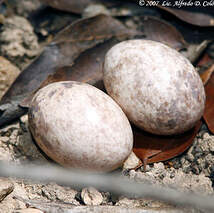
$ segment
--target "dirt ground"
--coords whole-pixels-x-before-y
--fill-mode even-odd
[[[131,199],[124,197],[116,197],[108,192],[100,192],[93,188],[89,188],[78,191],[69,187],[65,187],[52,183],[46,184],[8,178],[0,178],[0,212],[5,213],[20,212],[46,212],[40,205],[34,205],[30,206],[24,201],[29,200],[38,201],[41,203],[56,203],[60,205],[68,204],[75,206],[83,206],[92,205],[111,206],[147,209],[148,212],[154,210],[158,212],[167,208],[164,212],[169,212],[169,209],[174,211],[179,208],[165,203],[148,199]],[[166,186],[178,189],[185,192],[189,191],[204,195],[213,194],[214,178],[214,135],[210,134],[205,124],[204,124],[195,139],[193,146],[180,156],[173,159],[168,162],[155,163],[146,167],[148,172],[144,172],[141,168],[137,170],[129,170],[137,165],[139,160],[133,153],[121,169],[121,173],[131,179],[160,186]],[[14,0],[17,4],[13,3],[14,7],[12,9],[15,14],[4,17],[3,24],[0,31],[0,99],[16,77],[42,50],[46,42],[50,39],[47,28],[36,29],[33,25],[26,17],[34,10],[40,6],[39,1],[35,0],[31,1],[27,0]],[[28,128],[28,118],[25,114],[19,120],[12,124],[0,129],[0,160],[17,163],[17,165],[30,163],[40,165],[52,163],[38,147],[33,140]],[[131,19],[126,22],[127,25],[135,25]],[[183,209],[181,212],[187,211]]]

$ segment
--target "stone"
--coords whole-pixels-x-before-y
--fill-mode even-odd
[[[9,61],[3,57],[1,55],[0,58],[0,100],[5,93],[16,78],[19,74],[21,71]]]
[[[8,195],[14,190],[14,186],[11,182],[6,179],[0,179],[0,201],[4,200],[4,198]]]
[[[23,65],[27,63],[27,59],[31,59],[39,54],[39,47],[37,39],[37,37],[34,32],[33,28],[28,20],[20,16],[12,16],[6,19],[5,18],[4,24],[2,27],[2,31],[0,34],[0,40],[1,46],[0,53],[4,56],[8,58],[20,68],[23,68]]]
[[[1,137],[0,135],[0,142],[5,143],[7,143],[9,141],[9,137],[5,136],[3,136]]]
[[[81,193],[81,197],[83,201],[86,205],[100,205],[102,203],[103,199],[103,197],[101,193],[94,188],[92,187],[88,187],[90,188],[84,188]]]
[[[9,137],[12,133],[13,131],[19,129],[20,127],[18,122],[15,123],[7,126],[6,126],[0,129],[0,136],[5,136]]]
[[[85,8],[82,14],[82,17],[86,18],[100,14],[110,15],[110,13],[106,7],[102,5],[98,4],[92,4]]]
[[[211,194],[214,192],[212,186],[212,181],[202,173],[198,175],[190,173],[188,174],[184,173],[183,169],[180,168],[178,169],[171,168],[165,169],[163,163],[154,163],[153,169],[152,167],[149,172],[143,172],[130,170],[129,175],[130,179],[133,179],[138,182],[153,184],[157,186],[169,187],[174,188],[180,191],[185,192],[192,192],[200,194]]]
[[[17,209],[21,209],[26,208],[26,207],[25,203],[22,202],[16,199],[15,199],[10,195],[14,194],[12,193],[6,197],[1,203],[0,201],[0,213],[15,213],[13,212]]]
[[[203,174],[196,175],[194,174],[186,174],[181,170],[183,169],[178,169],[180,170],[175,170],[175,174],[173,178],[170,177],[168,173],[167,174],[165,178],[164,176],[163,183],[166,187],[167,186],[177,189],[184,192],[193,192],[202,195],[212,194],[213,192],[212,183],[210,179]]]
[[[71,203],[75,205],[78,205],[79,204],[77,200],[76,201],[75,197],[77,193],[78,192],[72,189],[67,187],[67,188],[59,186],[58,185],[58,189],[56,191],[56,197],[57,199],[62,201],[64,202]]]
[[[121,196],[119,199],[119,200],[116,204],[116,206],[123,206],[129,208],[138,207],[142,206],[140,204],[140,200],[138,199],[130,199],[126,197]]]
[[[76,199],[76,197],[77,191],[74,190],[69,187],[63,187],[55,183],[50,183],[45,185],[44,184],[41,188],[41,190],[38,194],[38,189],[36,190],[37,192],[36,194],[44,197],[51,201],[59,201],[72,204],[73,205],[79,205],[79,203]],[[31,196],[30,200],[31,199],[36,199],[36,198]]]
[[[131,153],[127,159],[124,163],[123,165],[123,169],[132,169],[136,167],[141,163],[140,159],[136,156],[134,152],[131,152]]]
[[[41,3],[42,4],[39,0],[10,0],[11,5],[12,3],[13,8],[15,11],[15,12],[21,16],[23,16],[27,18],[30,14],[31,16],[33,12],[41,7]]]
[[[183,172],[188,173],[201,174],[201,173],[208,177],[211,175],[211,168],[214,163],[214,136],[208,132],[204,130],[201,130],[198,134],[194,141],[192,146],[190,148],[185,155],[180,156],[176,158],[172,159],[174,169],[175,168],[182,168]]]
[[[26,125],[27,127],[28,125],[28,115],[27,114],[20,117],[20,121]]]

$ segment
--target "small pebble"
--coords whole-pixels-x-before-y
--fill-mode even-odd
[[[0,57],[0,100],[10,86],[14,81],[21,71],[9,61],[5,58],[1,56]]]
[[[4,56],[15,63],[18,67],[22,69],[29,61],[31,59],[38,55],[40,50],[37,37],[31,24],[28,20],[23,17],[14,15],[16,16],[7,17],[9,18],[5,19],[4,24],[2,27],[0,35],[0,44],[1,42],[0,54]]]
[[[1,201],[14,190],[14,185],[9,181],[5,179],[0,179],[0,201]]]
[[[101,14],[110,15],[110,13],[106,7],[102,5],[98,4],[92,4],[85,8],[82,14],[82,17],[85,18],[91,17],[96,15]]]
[[[103,201],[103,197],[101,193],[94,188],[92,187],[87,187],[89,188],[84,188],[81,193],[81,197],[83,201],[86,205],[100,205]]]
[[[141,161],[140,160],[135,154],[136,153],[132,152],[131,153],[127,159],[124,163],[123,167],[124,171],[126,169],[132,169],[138,166]]]
[[[5,136],[0,136],[0,142],[7,143],[9,141],[9,137]]]
[[[208,132],[205,132],[203,135],[203,139],[209,139],[211,137]]]

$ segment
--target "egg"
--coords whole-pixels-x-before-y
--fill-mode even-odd
[[[203,84],[198,74],[191,63],[181,54],[175,50],[159,42],[147,40],[128,40],[119,43],[112,47],[107,53],[105,57],[104,68],[104,84],[108,93],[121,107],[131,122],[140,128],[151,133],[161,135],[169,135],[182,133],[192,128],[203,114],[205,103],[205,93]]]
[[[127,118],[120,107],[115,102],[112,98],[100,90],[88,84],[71,81],[64,81],[50,84],[37,92],[33,98],[28,112],[30,130],[35,140],[39,146],[49,157],[63,166],[97,171],[98,172],[105,172],[113,170],[119,167],[126,159],[132,151],[133,143],[133,136],[131,127]]]

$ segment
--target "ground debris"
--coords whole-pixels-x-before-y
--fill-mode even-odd
[[[99,191],[92,187],[90,187],[82,189],[81,196],[81,197],[83,201],[86,205],[100,205],[103,201],[103,197],[101,193]]]
[[[35,144],[32,138],[28,128],[28,122],[26,116],[22,116],[24,117],[21,117],[21,122],[17,122],[4,128],[0,129],[0,150],[2,150],[0,157],[1,160],[14,162],[19,164],[24,163],[24,164],[33,162],[36,164],[48,163],[48,161],[46,158],[40,151]],[[25,123],[23,122],[25,117]]]
[[[26,209],[22,209],[14,211],[13,213],[43,213],[41,210],[33,208],[24,208]]]
[[[0,201],[1,201],[9,194],[13,191],[14,187],[14,186],[11,182],[6,179],[1,178],[0,181]]]
[[[198,134],[198,136],[196,137],[192,147],[183,155],[179,157],[172,159],[171,161],[174,167],[174,168],[179,169],[177,168],[182,168],[183,172],[189,174],[187,173],[192,173],[198,175],[202,173],[203,174],[207,177],[209,177],[213,174],[214,156],[214,136],[211,134],[206,130],[201,130]]]
[[[130,178],[141,182],[155,184],[158,186],[163,186],[173,188],[183,192],[192,192],[200,194],[211,194],[213,193],[212,182],[210,179],[203,174],[198,175],[190,173],[188,174],[184,173],[181,168],[179,169],[170,168],[166,169],[165,168],[163,163],[155,163],[153,167],[150,167],[148,172],[144,172],[131,170],[129,173]]]
[[[0,33],[0,45],[1,43],[0,53],[6,57],[14,63],[20,68],[30,62],[28,61],[38,55],[40,49],[38,44],[37,37],[35,34],[31,25],[26,19],[20,16],[13,16],[6,19],[5,20]]]
[[[5,58],[1,56],[0,57],[0,100],[1,98],[13,82],[20,72],[20,70],[9,61]]]
[[[145,198],[130,198],[123,196],[120,197],[109,192],[102,192],[95,189],[85,188],[79,191],[75,189],[54,183],[37,183],[24,180],[9,178],[0,178],[0,213],[33,213],[54,212],[65,213],[94,212],[98,213],[102,212],[109,213],[119,212],[122,213],[186,213],[201,213],[202,211],[190,208],[181,208],[162,202]],[[41,36],[41,40],[54,34],[62,28],[61,22],[65,23],[71,22],[71,16],[46,7],[41,17],[41,26],[35,21],[34,29],[27,19],[31,13],[39,8],[42,3],[38,0],[10,0],[13,4],[14,16],[5,16],[1,26],[0,33],[0,98],[7,89],[11,83],[24,67],[38,55],[43,45],[38,43],[36,33]],[[148,165],[145,173],[142,168],[135,170],[129,170],[139,165],[139,159],[132,153],[125,163],[122,169],[122,174],[138,182],[149,183],[158,186],[169,187],[178,189],[183,192],[194,192],[200,194],[214,194],[213,190],[214,182],[214,137],[205,127],[200,131],[195,139],[193,146],[180,156],[163,163],[156,163]],[[28,116],[26,115],[21,117],[19,121],[0,129],[0,160],[5,161],[12,162],[18,165],[29,164],[36,165],[50,164],[50,160],[38,147],[32,138],[28,128]],[[130,15],[131,7],[119,11],[121,16],[120,21],[124,22],[128,28],[138,29],[139,25],[143,21],[141,17],[137,17],[136,13]],[[196,60],[209,43],[209,39],[199,44],[192,43],[187,47],[186,55],[192,62]],[[85,17],[91,16],[97,13],[111,14],[116,8],[107,9],[102,5],[96,9],[96,5],[87,7],[81,15]],[[134,11],[142,15],[142,10],[150,14],[160,18],[161,14],[157,16],[155,8],[145,8],[135,5]],[[190,40],[200,37],[198,29],[189,29],[194,33]],[[46,15],[50,17],[47,22],[43,16],[45,11],[49,11],[59,18],[54,18],[48,13]],[[213,49],[214,45],[210,45],[208,53],[212,57],[214,57]],[[81,17],[74,15],[74,20]],[[10,61],[18,66],[12,65]],[[204,33],[209,34],[205,29]],[[185,36],[185,31],[181,33]],[[7,62],[5,58],[10,59]]]

